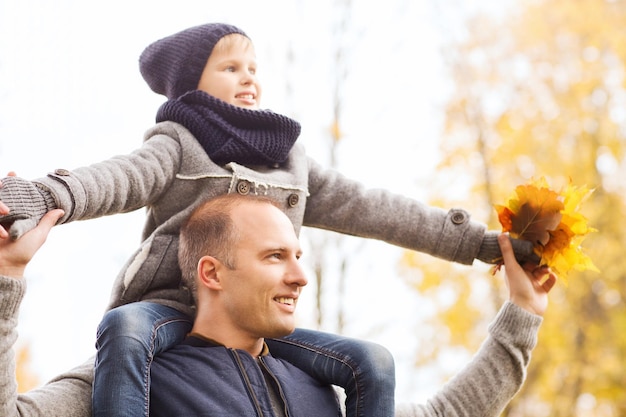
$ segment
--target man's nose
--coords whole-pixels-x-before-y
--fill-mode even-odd
[[[301,287],[308,284],[308,280],[304,271],[298,260],[293,260],[288,273],[288,278],[289,284],[301,286]]]

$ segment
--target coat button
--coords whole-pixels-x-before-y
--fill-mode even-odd
[[[66,169],[57,169],[53,172],[57,175],[62,176],[68,176],[70,175],[70,171]]]
[[[244,180],[240,180],[237,184],[237,192],[242,195],[246,195],[249,194],[250,190],[250,184],[249,182]]]
[[[288,198],[288,203],[289,207],[293,208],[293,207],[297,206],[297,205],[299,201],[299,196],[296,194],[290,194]]]
[[[452,223],[457,224],[462,224],[466,222],[467,218],[467,216],[465,212],[461,211],[457,211],[453,213],[452,212],[451,219]]]

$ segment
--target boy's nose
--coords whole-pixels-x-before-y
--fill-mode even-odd
[[[245,85],[253,84],[256,79],[254,74],[252,74],[248,72],[247,72],[242,76],[241,83]]]

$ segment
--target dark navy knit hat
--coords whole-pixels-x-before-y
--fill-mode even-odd
[[[175,99],[192,90],[196,90],[207,61],[218,41],[224,36],[235,33],[248,37],[244,32],[235,26],[219,23],[211,23],[192,27],[154,42],[144,50],[139,59],[140,71],[144,79],[155,93],[164,95],[169,99]]]

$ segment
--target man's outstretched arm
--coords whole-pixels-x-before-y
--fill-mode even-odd
[[[0,239],[0,415],[10,417],[18,416],[29,417],[91,417],[91,382],[93,375],[93,359],[69,372],[64,374],[42,387],[25,394],[17,395],[15,354],[13,348],[14,344],[17,339],[17,328],[19,308],[26,290],[26,283],[23,276],[25,268],[38,249],[43,245],[51,228],[64,213],[60,210],[55,210],[44,216],[38,226],[18,240]],[[6,210],[6,206],[0,204],[0,211]]]
[[[403,404],[398,407],[396,417],[497,417],[521,387],[524,381],[532,350],[536,344],[538,331],[548,303],[547,294],[556,281],[556,277],[546,268],[527,263],[522,266],[515,259],[509,239],[505,234],[498,238],[503,254],[506,271],[506,281],[509,292],[509,298],[489,327],[489,335],[472,361],[425,404]]]

